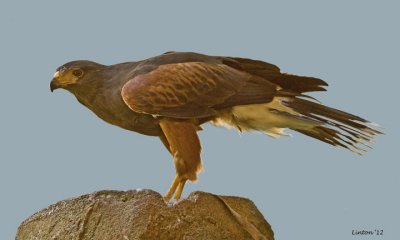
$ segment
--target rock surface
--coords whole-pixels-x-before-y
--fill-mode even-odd
[[[270,226],[256,207],[253,202],[245,198],[222,196],[201,192],[194,192],[187,198],[174,205],[166,205],[160,194],[151,190],[111,191],[105,190],[61,201],[44,209],[27,219],[20,225],[15,240],[52,239],[84,240],[93,239],[122,240],[155,239],[219,239],[257,239],[273,240],[273,233]]]

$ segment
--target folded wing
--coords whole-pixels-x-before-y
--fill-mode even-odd
[[[233,68],[223,64],[218,64],[199,62],[186,62],[182,63],[164,64],[149,72],[136,76],[127,82],[123,87],[121,92],[123,100],[133,111],[155,115],[179,118],[191,118],[212,116],[216,113],[214,107],[222,104],[241,90],[253,76],[245,72]]]

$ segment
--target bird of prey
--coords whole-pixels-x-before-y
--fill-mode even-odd
[[[50,84],[51,91],[60,88],[66,89],[74,95],[80,103],[87,107],[103,120],[119,127],[146,135],[158,136],[173,157],[176,170],[176,175],[164,198],[167,203],[173,197],[179,199],[187,180],[195,181],[202,168],[200,143],[197,133],[205,122],[229,128],[235,128],[240,131],[258,131],[273,137],[285,135],[285,128],[293,130],[332,145],[342,147],[358,154],[363,153],[374,135],[380,133],[371,122],[352,114],[325,106],[304,93],[316,91],[325,91],[326,81],[316,78],[281,73],[277,66],[263,61],[234,57],[211,56],[189,52],[167,52],[161,55],[137,62],[126,62],[113,65],[103,65],[95,62],[84,60],[68,62],[57,69]]]

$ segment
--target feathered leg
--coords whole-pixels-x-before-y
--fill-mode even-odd
[[[201,147],[196,131],[199,127],[191,121],[186,121],[164,118],[160,120],[160,125],[165,137],[159,137],[167,148],[168,148],[174,159],[176,171],[176,175],[168,191],[164,197],[164,201],[168,202],[175,193],[175,200],[180,198],[185,184],[187,180],[196,181],[198,172],[202,169],[201,158],[200,159]]]

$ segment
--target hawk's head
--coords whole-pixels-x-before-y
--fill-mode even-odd
[[[89,61],[85,60],[79,60],[75,61],[69,62],[59,67],[54,74],[52,80],[50,84],[50,90],[53,91],[59,88],[63,88],[67,89],[71,86],[74,86],[78,84],[83,82],[92,75],[91,73],[101,70],[104,65]]]

